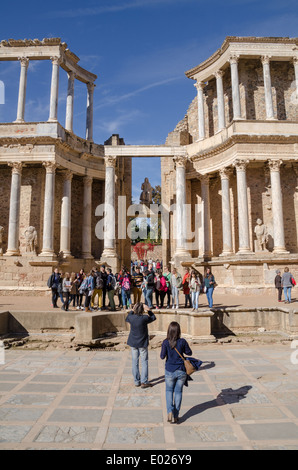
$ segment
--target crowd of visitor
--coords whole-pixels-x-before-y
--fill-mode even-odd
[[[198,310],[200,295],[205,293],[209,308],[213,308],[213,294],[216,284],[214,276],[208,267],[203,275],[193,269],[186,267],[183,274],[179,273],[175,267],[171,269],[160,261],[146,261],[131,262],[130,270],[123,265],[118,273],[113,273],[111,269],[102,264],[99,268],[95,267],[86,274],[82,268],[79,273],[62,273],[56,268],[48,280],[48,286],[52,291],[52,308],[58,308],[57,302],[60,297],[63,310],[68,311],[70,307],[85,311],[104,310],[129,309],[141,301],[151,309],[168,309],[191,308],[193,312]],[[282,301],[282,292],[285,297],[285,303],[291,303],[291,289],[295,281],[287,266],[282,276],[280,270],[276,270],[275,285],[278,292],[278,301]]]
[[[104,310],[108,309],[114,311],[118,308],[127,310],[141,301],[151,309],[157,309],[167,308],[178,309],[183,301],[185,308],[192,308],[193,311],[197,311],[199,304],[199,297],[200,293],[206,293],[209,307],[213,307],[213,291],[216,285],[214,277],[208,268],[203,278],[197,271],[185,268],[183,276],[174,267],[171,271],[168,266],[163,267],[162,262],[147,260],[138,262],[132,262],[129,270],[123,265],[118,273],[113,273],[111,269],[102,264],[99,268],[93,267],[91,271],[86,274],[82,268],[79,273],[62,273],[56,268],[48,280],[48,286],[52,292],[52,308],[58,308],[57,302],[60,297],[63,310],[68,311],[70,307],[85,311]]]

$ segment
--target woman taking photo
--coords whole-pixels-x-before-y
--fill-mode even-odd
[[[166,358],[165,369],[166,399],[168,418],[169,422],[177,423],[182,400],[182,392],[187,376],[182,358],[179,356],[178,351],[183,357],[183,354],[191,356],[192,352],[186,340],[181,337],[181,332],[179,323],[175,322],[171,322],[168,328],[167,334],[167,338],[163,341],[160,356],[162,360]]]

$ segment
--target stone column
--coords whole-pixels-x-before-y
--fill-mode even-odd
[[[217,95],[218,119],[218,131],[220,131],[226,127],[225,114],[224,96],[223,87],[223,78],[222,80],[223,74],[224,74],[222,70],[217,71],[215,74],[216,81]]]
[[[229,177],[231,172],[228,168],[224,168],[220,170],[221,183],[222,199],[222,223],[223,245],[223,250],[220,256],[227,256],[233,254],[231,219],[230,193]]]
[[[204,247],[203,256],[207,257],[211,257],[211,251],[210,228],[210,193],[209,182],[210,180],[209,175],[203,175],[200,177],[201,185],[201,196],[203,203],[204,208],[203,213],[203,225]]]
[[[61,208],[61,214],[60,237],[60,253],[65,257],[71,257],[70,243],[71,223],[71,184],[73,176],[72,172],[68,170],[64,171],[64,177],[63,192]]]
[[[104,250],[102,256],[105,257],[116,257],[115,242],[115,187],[115,170],[117,159],[117,157],[110,156],[105,158],[105,207],[104,230]]]
[[[231,75],[232,91],[233,113],[233,119],[241,119],[241,115],[240,94],[239,87],[238,66],[238,58],[237,56],[233,56],[229,59],[231,70]]]
[[[55,174],[56,164],[53,162],[44,162],[43,165],[46,170],[45,190],[44,205],[43,234],[43,244],[42,251],[39,256],[45,256],[54,257],[54,214],[55,192]]]
[[[283,212],[282,193],[280,175],[280,168],[282,161],[280,160],[269,160],[270,177],[271,181],[272,207],[273,222],[274,238],[274,253],[287,253],[285,246]]]
[[[52,72],[51,85],[50,106],[50,112],[48,121],[57,121],[58,103],[59,78],[59,70],[61,62],[61,58],[59,57],[51,57],[52,63]]]
[[[82,259],[93,259],[92,252],[92,234],[91,230],[92,230],[91,226],[92,214],[92,186],[93,178],[88,176],[83,178],[84,183],[83,198],[83,208],[82,231]]]
[[[204,102],[204,98],[203,93],[204,83],[202,82],[196,82],[195,86],[197,90],[198,114],[198,140],[204,139],[206,135],[205,134],[205,129]]]
[[[68,88],[67,93],[66,108],[66,112],[65,129],[71,132],[73,132],[73,115],[74,95],[74,85],[75,73],[71,71],[69,72],[68,73]]]
[[[20,200],[21,182],[22,168],[23,164],[19,162],[8,163],[12,168],[11,189],[10,194],[9,219],[8,224],[9,224],[8,233],[8,243],[6,255],[13,256],[20,255],[19,246],[19,232],[20,210]]]
[[[236,169],[237,181],[237,189],[238,211],[238,217],[239,239],[239,249],[238,254],[252,254],[250,246],[249,228],[248,207],[247,189],[246,174],[246,168],[249,160],[237,160],[234,164]]]
[[[272,98],[271,80],[270,71],[270,57],[268,56],[263,56],[262,55],[261,60],[263,66],[264,88],[265,95],[266,115],[266,119],[274,119],[273,103]]]
[[[17,114],[17,118],[15,122],[24,122],[25,108],[26,95],[27,77],[27,72],[29,64],[29,59],[26,57],[21,57],[19,59],[21,67],[20,72],[19,90],[18,101]]]
[[[86,127],[86,140],[93,141],[93,96],[95,85],[94,83],[89,82],[87,85],[87,106]]]
[[[187,216],[185,204],[186,204],[186,179],[185,174],[187,159],[185,156],[178,156],[174,158],[176,170],[176,220],[175,218],[176,226],[176,245],[175,256],[183,255],[184,256],[189,254],[186,248],[186,242]]]

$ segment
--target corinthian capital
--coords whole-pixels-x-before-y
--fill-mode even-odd
[[[106,168],[115,168],[116,166],[117,161],[117,157],[115,156],[108,156],[106,157],[105,158],[105,164]]]
[[[205,88],[205,83],[203,82],[198,82],[194,83],[194,85],[198,92],[200,89],[200,91],[203,90],[204,86]]]
[[[55,65],[60,65],[62,62],[62,58],[57,56],[52,56],[54,57],[51,57],[52,64]]]
[[[272,57],[268,55],[264,55],[262,56],[261,57],[261,61],[263,65],[271,63],[270,62],[270,58]]]
[[[178,168],[186,168],[187,158],[186,156],[182,155],[178,156],[177,155],[174,159],[175,167]]]
[[[237,171],[246,171],[246,168],[249,162],[249,160],[247,160],[237,159],[233,164]]]
[[[46,173],[55,173],[56,168],[57,166],[55,162],[51,162],[49,161],[47,162],[43,162],[43,166],[45,167],[46,171]]]
[[[239,59],[239,55],[233,54],[235,55],[230,56],[229,59],[230,64],[237,64]]]
[[[273,159],[268,161],[268,165],[271,172],[272,171],[279,172],[280,171],[280,167],[282,164],[283,163],[282,160],[275,160]]]
[[[20,61],[21,67],[25,67],[27,68],[29,64],[29,58],[27,57],[19,57],[18,60]]]
[[[9,166],[12,168],[12,174],[19,174],[19,176],[22,172],[23,164],[22,162],[9,162],[8,165]]]
[[[231,168],[226,167],[219,169],[219,172],[221,179],[229,179],[229,178],[232,173],[232,172]]]

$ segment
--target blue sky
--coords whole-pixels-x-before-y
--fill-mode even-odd
[[[226,36],[297,36],[298,12],[297,0],[227,0],[223,1],[183,0],[102,0],[92,1],[64,0],[47,2],[18,0],[14,2],[2,2],[0,23],[1,39],[20,39],[29,38],[60,37],[80,59],[80,65],[98,75],[94,99],[94,142],[101,144],[114,132],[124,138],[126,144],[164,144],[167,136],[184,116],[196,92],[192,81],[185,77],[184,72],[209,57],[222,43]],[[51,63],[38,61],[30,64],[28,75],[27,98],[25,119],[35,121],[48,119],[51,70]],[[0,121],[14,121],[16,114],[19,73],[19,63],[1,62],[0,67],[0,79],[5,83],[6,103],[0,106]],[[142,181],[148,176],[152,185],[160,184],[160,164],[158,159],[135,159],[133,166],[133,195],[138,198]],[[74,132],[83,137],[85,132],[86,87],[76,80],[75,87]],[[60,78],[58,118],[64,126],[67,80],[66,73],[61,69]]]

